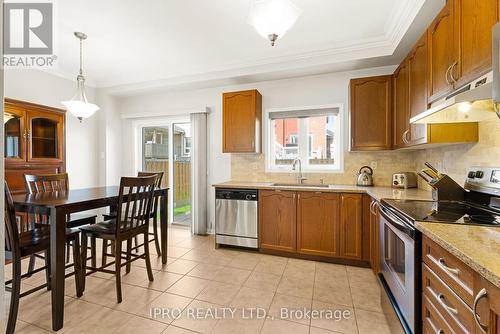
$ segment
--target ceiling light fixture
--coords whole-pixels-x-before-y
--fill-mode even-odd
[[[252,5],[248,19],[248,23],[253,26],[262,37],[271,41],[271,45],[274,46],[276,41],[284,36],[284,35],[296,22],[302,12],[300,8],[299,8],[289,0],[255,0]]]
[[[82,66],[82,46],[83,42],[87,37],[87,35],[81,32],[74,32],[75,37],[79,39],[80,45],[80,66],[79,73],[77,77],[77,89],[76,93],[70,101],[65,101],[61,102],[67,109],[71,113],[78,118],[81,122],[83,118],[87,118],[93,115],[100,108],[95,104],[89,103],[86,96],[85,91],[85,79],[83,75]]]

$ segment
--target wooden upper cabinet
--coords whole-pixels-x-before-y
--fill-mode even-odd
[[[428,108],[428,80],[427,76],[428,72],[428,58],[427,37],[425,33],[419,40],[410,53],[408,57],[409,89],[409,118],[413,117],[427,110]],[[427,126],[424,124],[411,124],[409,127],[409,141],[411,145],[423,144],[427,142]]]
[[[223,153],[259,153],[261,149],[261,127],[262,105],[262,98],[260,93],[256,90],[243,91],[226,93],[223,94],[223,122],[222,126],[223,140]]]
[[[339,246],[338,242],[340,217],[340,195],[333,193],[309,192],[298,192],[297,217],[297,249],[299,253],[321,256],[331,257],[335,257],[339,255]]]
[[[393,144],[394,148],[401,148],[406,147],[409,139],[409,113],[408,109],[409,105],[409,83],[408,62],[405,60],[398,68],[394,74],[393,83]]]
[[[351,151],[358,151],[389,150],[392,146],[392,76],[382,76],[352,79],[350,82],[350,111],[351,133]]]
[[[296,193],[291,191],[261,190],[259,193],[259,248],[266,249],[289,252],[296,252]]]
[[[498,20],[499,16],[499,4],[498,0],[455,0],[455,28],[457,31],[456,35],[458,39],[459,63],[451,73],[455,81],[455,89],[477,78],[481,75],[491,70],[492,66],[492,28]]]
[[[340,224],[340,250],[339,255],[344,258],[357,259],[362,259],[362,194],[350,194],[344,193],[341,195]]]
[[[453,83],[449,73],[458,66],[459,59],[455,34],[454,4],[454,0],[447,0],[446,5],[438,15],[428,29],[427,33],[428,43],[428,57],[429,65],[428,92],[429,102],[432,102],[444,96],[453,90]]]

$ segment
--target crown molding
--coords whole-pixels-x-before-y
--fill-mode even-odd
[[[298,52],[256,59],[248,59],[230,63],[201,72],[179,72],[173,73],[166,78],[132,83],[114,83],[110,81],[87,80],[86,85],[92,88],[101,89],[111,92],[142,90],[150,88],[157,88],[163,86],[173,86],[176,82],[180,85],[201,81],[228,79],[246,75],[259,74],[272,71],[281,71],[292,70],[308,66],[312,67],[321,65],[338,63],[393,55],[396,49],[424,4],[427,0],[412,0],[407,2],[401,1],[397,7],[390,14],[391,20],[386,23],[384,35],[353,41],[347,41],[324,48],[319,48],[306,52]],[[45,70],[44,71],[74,82],[75,78],[74,73],[67,73],[59,69]]]

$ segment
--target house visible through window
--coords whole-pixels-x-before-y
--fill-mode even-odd
[[[341,160],[342,149],[341,144],[341,124],[339,107],[327,107],[301,110],[279,111],[269,111],[268,116],[268,148],[266,156],[268,169],[273,170],[290,170],[294,159],[301,159],[303,171],[325,170],[339,171],[342,167]]]

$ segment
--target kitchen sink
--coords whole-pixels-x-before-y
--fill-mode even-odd
[[[308,184],[290,183],[273,183],[272,186],[285,187],[301,187],[320,188],[327,188],[330,186],[326,184]]]

